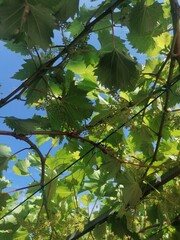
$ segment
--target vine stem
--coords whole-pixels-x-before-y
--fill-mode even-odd
[[[115,40],[114,35],[115,37],[114,32],[114,22],[113,11],[111,11],[111,21],[112,35],[112,44],[115,49]]]
[[[104,145],[101,141],[99,142],[95,142],[86,138],[82,137],[79,135],[73,132],[68,132],[50,131],[35,131],[30,134],[32,135],[45,135],[62,136],[64,135],[68,137],[78,139],[82,141],[82,142],[86,142],[92,145],[93,145],[94,148],[99,148],[103,153],[108,155],[117,160],[119,163],[124,164],[132,165],[134,166],[147,168],[149,165],[141,163],[136,163],[120,159],[117,155],[116,157],[116,151],[115,153],[114,149]],[[16,133],[7,131],[0,131],[0,135],[5,135],[12,136],[19,139],[26,141],[38,154],[40,156],[41,162],[42,174],[41,179],[41,183],[43,187],[44,185],[45,165],[45,159],[46,159],[39,150],[36,145],[31,142],[26,136],[17,135]],[[152,166],[152,168],[160,168],[157,166]]]
[[[23,141],[27,143],[31,148],[32,149],[37,153],[40,158],[41,164],[41,176],[40,185],[43,186],[44,186],[45,182],[45,163],[46,159],[41,152],[37,146],[24,134],[16,134],[15,132],[5,131],[0,131],[0,135],[4,135],[11,136],[15,138]]]
[[[32,185],[19,188],[8,191],[0,193],[2,194],[8,194],[13,192],[17,192],[23,190],[35,187],[40,186],[39,182],[38,184],[36,184]]]
[[[159,148],[163,133],[163,129],[166,118],[166,116],[168,112],[168,106],[170,94],[170,86],[173,78],[173,74],[175,65],[175,59],[173,58],[171,58],[170,66],[169,71],[168,77],[166,83],[166,93],[164,107],[161,119],[160,127],[159,128],[159,132],[157,133],[158,137],[156,143],[156,145],[154,153],[151,161],[148,168],[146,169],[145,173],[144,173],[142,178],[144,179],[147,174],[148,171],[150,166],[156,161]]]

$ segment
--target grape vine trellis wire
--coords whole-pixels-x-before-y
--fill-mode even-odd
[[[91,152],[102,143],[104,142],[111,136],[126,125],[129,122],[139,115],[149,106],[154,102],[168,90],[170,90],[170,88],[180,80],[180,75],[178,75],[172,82],[169,87],[169,89],[165,88],[167,87],[166,85],[161,89],[157,90],[162,92],[159,94],[145,106],[139,111],[134,115],[127,121],[122,124],[117,128],[114,130],[103,139],[97,143],[78,159],[68,166],[54,177],[47,182],[33,193],[24,200],[11,210],[2,216],[0,219],[1,220],[10,214],[23,204],[26,202],[33,196],[40,191],[44,191],[44,188],[57,178],[68,170],[78,162],[81,160]],[[18,138],[18,135],[17,136]]]

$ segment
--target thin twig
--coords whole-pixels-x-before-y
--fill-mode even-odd
[[[15,189],[9,191],[3,192],[0,193],[2,194],[8,194],[13,192],[17,192],[23,190],[35,187],[40,186],[39,182],[38,184],[36,184],[28,186]]]

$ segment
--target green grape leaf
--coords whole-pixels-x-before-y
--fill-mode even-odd
[[[86,92],[78,88],[78,86],[75,86],[73,82],[72,83],[67,93],[64,93],[61,99],[56,99],[49,101],[49,102],[46,108],[49,120],[50,120],[51,125],[54,130],[59,130],[66,126],[68,127],[77,128],[82,121],[90,117],[92,113],[93,109],[92,105],[86,96]]]
[[[56,194],[59,195],[60,198],[62,199],[66,198],[71,195],[72,195],[72,191],[66,186],[64,185],[60,185],[62,186],[58,186],[56,190]]]
[[[14,117],[6,117],[4,121],[4,123],[18,134],[28,134],[34,131],[35,131],[35,130],[38,126],[37,121],[33,119],[22,119]]]
[[[2,221],[0,224],[0,229],[2,230],[11,229],[13,231],[16,229],[17,225],[17,220],[15,216],[11,214],[11,215],[6,216],[5,220],[6,224],[5,225]]]
[[[56,153],[54,157],[53,158],[50,154],[48,157],[46,161],[47,166],[51,169],[49,170],[53,170],[58,167],[63,166],[64,166],[71,163],[73,159],[73,158],[72,154],[66,151],[66,149],[62,148],[60,149],[56,152]]]
[[[48,86],[47,82],[43,79],[36,79],[36,81],[32,83],[30,87],[26,90],[26,104],[31,104],[39,102],[37,101],[41,99],[42,99],[47,96]]]
[[[114,234],[115,234],[122,239],[125,237],[123,236],[131,236],[132,238],[132,239],[136,240],[140,240],[140,239],[137,233],[133,232],[130,231],[127,223],[127,219],[126,216],[121,217],[123,218],[116,217],[118,216],[114,214],[112,215],[108,218],[108,224],[109,222],[111,224],[111,228]]]
[[[106,87],[112,90],[116,90],[120,89],[125,91],[128,90],[134,90],[137,81],[138,73],[137,65],[136,65],[135,61],[128,56],[121,52],[120,52],[116,49],[112,50],[114,51],[105,54],[101,57],[98,65],[97,66],[97,70],[96,68],[95,73],[98,77],[98,81],[104,85]]]
[[[43,116],[35,115],[31,118],[37,123],[38,128],[40,128],[44,130],[50,129],[50,124],[48,118]]]
[[[146,1],[139,1],[132,10],[130,14],[129,27],[130,31],[142,36],[145,35],[151,35],[157,25],[161,15],[162,17],[163,15],[163,13],[162,8],[160,3],[156,2],[149,6],[145,5]]]
[[[32,59],[28,59],[24,61],[26,62],[23,64],[22,65],[23,68],[21,69],[12,76],[13,79],[24,80],[28,78],[36,71],[37,71],[37,67]]]
[[[175,84],[173,84],[175,85],[171,87],[171,91],[169,105],[167,106],[171,107],[174,107],[177,103],[177,107],[180,103],[180,81],[179,81]],[[163,99],[165,99],[165,96],[163,96]]]
[[[89,79],[85,79],[81,81],[78,83],[78,88],[83,91],[88,91],[89,92],[97,88],[97,84],[92,80]]]
[[[142,196],[142,192],[140,187],[139,186],[138,181],[137,183],[132,175],[133,174],[127,173],[123,173],[120,178],[121,180],[121,184],[125,187],[122,189],[123,193],[123,199],[126,205],[127,204],[128,204],[132,206],[135,206],[139,201]]]
[[[56,7],[58,5],[60,0],[52,0],[54,1],[50,0],[45,0],[47,1],[41,0],[36,1],[38,0],[28,0],[29,3],[33,5],[41,4],[42,5],[47,8],[51,8],[53,11],[54,7]]]
[[[84,176],[85,174],[83,169],[81,169],[76,171],[72,170],[72,174],[70,174],[70,175],[66,177],[66,182],[70,183],[69,182],[73,184],[75,188],[78,188],[79,186],[79,184],[81,184],[84,178]]]
[[[100,240],[102,240],[104,237],[106,233],[106,223],[107,222],[103,223],[99,225],[99,224],[95,226],[95,228],[93,232],[93,233],[95,237],[95,239]]]
[[[0,190],[1,190],[9,186],[10,185],[10,181],[6,179],[4,178],[6,177],[2,177],[1,179],[0,177]],[[1,146],[0,145],[0,147],[1,147]]]
[[[29,239],[27,237],[29,236],[29,232],[26,230],[18,230],[18,232],[17,230],[13,236],[13,239],[16,240],[20,240]]]
[[[137,49],[139,53],[144,53],[148,56],[157,56],[159,53],[161,49],[156,43],[152,36],[148,35],[146,35],[140,36],[132,32],[129,32],[127,35],[128,40],[129,40],[133,47]]]
[[[56,14],[55,14],[57,18],[61,21],[67,20],[69,18],[73,18],[75,14],[76,13],[78,12],[79,4],[79,0],[68,0],[70,1],[64,0],[60,0],[58,5],[57,7],[58,11],[56,11]]]
[[[89,64],[91,60],[89,59],[90,55],[88,57],[88,53],[86,51],[89,49],[85,49],[85,54],[83,54],[83,52],[74,57],[69,61],[67,65],[67,69],[68,69],[77,74],[85,78],[85,79],[96,80],[96,79],[94,75],[94,71],[93,73],[94,67],[90,64]],[[97,65],[97,62],[95,58],[94,61],[95,64],[95,60]],[[89,51],[91,50],[90,48]]]
[[[143,72],[144,73],[151,73],[155,74],[157,73],[159,68],[162,63],[162,60],[161,59],[157,59],[153,58],[154,59],[147,59],[146,62]]]
[[[50,128],[50,124],[47,118],[46,117],[42,117],[37,115],[34,115],[32,119],[28,118],[29,119],[22,119],[14,117],[6,117],[4,121],[4,123],[18,134],[29,134],[38,129],[44,129],[46,130]]]
[[[14,173],[18,175],[25,176],[29,175],[28,170],[30,166],[30,162],[26,159],[27,160],[18,160],[18,161],[13,167]]]
[[[70,24],[70,28],[69,26],[67,31],[70,32],[70,36],[73,37],[78,35],[84,28],[84,27],[81,22],[77,19],[76,19]]]
[[[12,240],[13,238],[13,234],[12,230],[7,231],[9,230],[0,230],[0,235],[2,239],[7,239]]]
[[[21,24],[23,12],[24,10],[24,3],[20,0],[13,0],[15,1],[8,0],[4,0],[2,5],[0,7],[0,38],[7,40],[8,38],[8,40],[17,35],[20,31]]]
[[[147,211],[148,220],[153,224],[157,223],[157,219],[159,223],[162,223],[164,218],[163,217],[163,213],[159,205],[155,204],[154,204],[150,207],[152,208],[148,208]]]
[[[8,161],[10,160],[11,152],[11,148],[6,145],[0,144],[0,177],[2,177],[2,171],[7,169],[8,165]]]
[[[104,31],[99,31],[98,34],[98,39],[101,45],[101,50],[99,50],[103,53],[109,52],[113,50],[114,46],[113,44],[115,44],[116,49],[118,49],[120,51],[125,50],[124,41],[120,39],[120,38],[116,36],[112,36],[108,30],[102,30]]]
[[[51,37],[53,37],[53,31],[56,27],[55,20],[50,9],[46,8],[41,5],[29,5],[29,13],[24,28],[28,35],[27,40],[29,46],[31,47],[35,45],[41,46],[40,47],[44,50],[48,48],[51,43]]]
[[[115,175],[119,172],[121,165],[121,164],[118,160],[112,159],[106,161],[105,162],[104,160],[101,166],[102,170],[106,172],[109,176],[114,177],[112,176],[117,176]]]
[[[24,34],[29,47],[36,45],[40,46],[44,50],[48,48],[51,41],[51,37],[53,37],[53,30],[56,28],[55,19],[52,14],[51,10],[41,5],[32,5],[26,2],[26,4],[19,0],[9,1],[11,0],[5,0],[0,8],[0,23],[1,21],[0,30],[0,36],[2,39],[9,40],[16,36],[17,41],[19,34]]]
[[[82,51],[81,55],[83,56],[84,61],[86,65],[87,66],[91,65],[93,66],[97,65],[98,61],[99,61],[98,52],[93,46],[89,45],[87,45]]]
[[[25,56],[30,54],[29,50],[28,49],[26,44],[22,42],[14,43],[16,42],[10,41],[6,41],[5,47],[12,51],[16,53],[20,53],[21,55],[25,55]],[[27,61],[26,59],[25,61]]]
[[[6,179],[4,178],[6,177],[0,177],[0,203],[1,202],[0,206],[0,210],[2,210],[2,209],[5,205],[6,207],[7,201],[8,200],[10,199],[10,195],[8,194],[2,194],[1,192],[3,191],[1,190],[9,186],[10,185],[10,181]]]
[[[132,128],[131,133],[132,138],[133,136],[133,141],[136,145],[136,149],[143,152],[146,156],[147,157],[151,157],[153,154],[154,150],[153,143],[152,145],[153,140],[151,132],[147,126],[143,125],[140,127]]]

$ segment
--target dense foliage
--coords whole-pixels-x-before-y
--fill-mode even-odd
[[[178,176],[180,172],[179,164],[180,152],[180,115],[179,111],[180,97],[180,43],[179,6],[177,0],[156,1],[152,0],[106,0],[102,1],[92,0],[87,1],[71,0],[0,0],[0,38],[11,51],[21,54],[25,64],[11,77],[19,82],[19,86],[0,100],[1,115],[4,119],[4,127],[0,131],[0,135],[17,139],[19,151],[11,152],[12,146],[8,146],[2,142],[0,146],[0,186],[1,190],[0,197],[0,239],[100,239],[177,239],[180,234],[179,199],[179,186]],[[2,116],[4,107],[13,102],[19,102],[27,107],[24,116],[31,109],[35,110],[32,117],[21,119],[16,116]],[[31,175],[32,181],[27,185],[9,192],[8,188],[16,183],[8,180],[8,172],[12,164],[14,173],[23,179]],[[20,146],[20,142],[25,143],[25,148]]]

